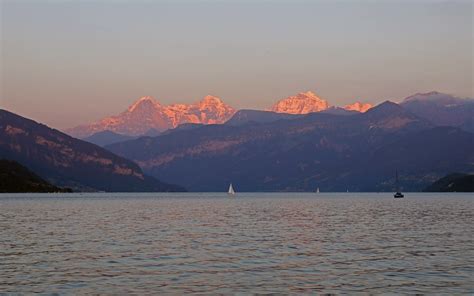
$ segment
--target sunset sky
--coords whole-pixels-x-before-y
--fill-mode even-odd
[[[0,1],[1,14],[0,107],[59,128],[69,127],[123,111],[138,97],[152,95],[164,104],[194,102],[209,94],[217,95],[235,108],[267,108],[277,100],[302,91],[312,90],[332,104],[341,105],[358,100],[376,103],[389,99],[397,100],[415,93],[436,90],[464,97],[474,97],[473,82],[473,1],[465,1],[340,1],[336,2],[324,1],[182,1]]]

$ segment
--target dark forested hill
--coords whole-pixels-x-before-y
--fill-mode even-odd
[[[37,192],[41,193],[48,192],[69,192],[70,190],[57,187],[47,182],[17,162],[3,159],[0,159],[0,193]]]
[[[436,181],[432,184],[426,187],[423,191],[428,192],[474,192],[474,174],[464,174],[454,173],[446,176]]]

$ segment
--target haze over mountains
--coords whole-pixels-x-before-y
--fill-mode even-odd
[[[138,136],[146,134],[150,130],[154,130],[160,132],[177,127],[178,125],[187,123],[204,124],[220,124],[225,122],[233,116],[237,110],[223,102],[220,98],[213,96],[206,96],[200,101],[194,104],[174,104],[166,106],[161,104],[152,97],[147,96],[139,99],[134,103],[125,111],[120,114],[102,119],[89,125],[83,125],[66,130],[66,133],[79,138],[85,138],[99,132],[110,131],[125,136]],[[312,92],[305,92],[279,100],[269,110],[279,113],[298,114],[304,114],[326,110],[331,107],[329,103]],[[356,102],[343,107],[346,109],[360,112],[364,112],[371,108],[372,104]]]

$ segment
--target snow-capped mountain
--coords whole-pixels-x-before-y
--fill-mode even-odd
[[[369,103],[365,103],[359,102],[358,101],[352,104],[349,104],[344,107],[344,109],[352,111],[357,111],[363,113],[373,107],[373,105]]]
[[[82,138],[87,137],[98,132],[107,130],[124,135],[135,136],[144,134],[151,129],[162,131],[172,128],[184,123],[195,123],[210,124],[223,123],[231,117],[235,113],[235,109],[225,104],[220,98],[212,96],[206,96],[200,101],[194,104],[174,104],[166,106],[161,104],[152,97],[146,96],[139,99],[134,103],[125,111],[117,115],[105,118],[91,124],[75,127],[68,130],[66,132],[76,137]]]
[[[297,95],[282,99],[275,104],[271,109],[271,111],[279,113],[300,114],[304,114],[321,111],[326,109],[330,106],[327,101],[318,97],[314,92],[309,91],[302,93],[298,93]]]

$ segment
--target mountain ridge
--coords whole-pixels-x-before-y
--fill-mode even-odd
[[[420,117],[425,119],[438,126],[455,126],[463,129],[467,131],[474,132],[474,99],[462,98],[434,91],[426,93],[418,93],[404,99],[400,104],[401,106]]]
[[[139,136],[144,134],[153,129],[159,132],[174,128],[183,123],[201,123],[208,124],[223,123],[235,113],[235,109],[223,102],[220,98],[209,95],[203,98],[202,100],[192,104],[178,104],[162,105],[157,100],[150,96],[145,96],[138,99],[123,112],[117,115],[104,118],[91,124],[77,126],[70,129],[66,129],[66,133],[70,134],[75,137],[84,138],[101,131],[108,130],[120,134],[131,136]]]
[[[112,144],[129,140],[135,139],[135,137],[123,135],[121,134],[115,133],[109,130],[106,130],[98,132],[90,136],[82,139],[83,140],[87,142],[89,142],[102,147]]]
[[[168,105],[164,105],[151,96],[145,96],[138,99],[134,102],[124,111],[116,115],[106,117],[90,124],[81,125],[71,128],[65,130],[65,132],[75,137],[81,138],[85,138],[102,131],[108,130],[116,133],[134,137],[145,135],[147,131],[154,130],[161,132],[166,130],[175,128],[180,125],[185,123],[204,124],[223,124],[232,118],[238,110],[228,105],[221,98],[211,95],[207,95],[199,101],[191,104],[185,104],[177,103]],[[332,108],[326,100],[322,99],[310,91],[296,94],[277,101],[268,111],[278,113],[295,114],[302,115],[314,112],[329,111]],[[365,112],[373,106],[368,103],[356,102],[337,109],[361,112]]]
[[[153,136],[186,123],[199,124],[222,124],[228,121],[234,122],[238,117],[232,118],[237,114],[243,120],[243,114],[248,117],[251,111],[255,114],[251,115],[254,121],[269,121],[271,116],[276,119],[281,117],[274,115],[270,115],[264,112],[272,112],[281,114],[302,115],[317,112],[351,115],[351,112],[365,113],[374,108],[372,104],[359,101],[340,107],[334,106],[311,91],[306,91],[279,100],[267,111],[262,110],[246,111],[250,109],[236,110],[225,103],[218,97],[209,95],[194,104],[177,104],[163,105],[151,96],[141,97],[120,114],[104,118],[91,124],[79,126],[65,131],[75,137],[84,138],[99,132],[109,130],[116,133],[135,137],[144,135]],[[469,131],[474,131],[474,100],[468,99],[462,99],[435,91],[425,93],[418,93],[405,98],[398,104],[421,118],[429,120],[436,125],[448,125],[457,126]],[[260,113],[265,119],[256,119],[257,111],[265,111]]]
[[[0,158],[16,161],[27,167],[49,182],[57,186],[66,187],[81,191],[179,191],[184,189],[178,186],[164,183],[144,174],[138,165],[129,160],[116,155],[111,152],[93,144],[74,138],[40,123],[5,110],[0,109]]]

